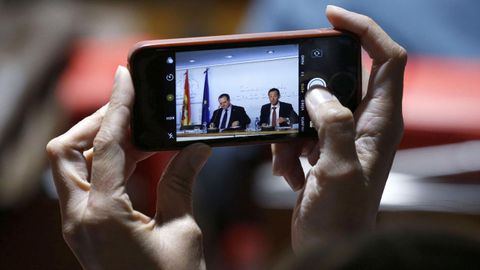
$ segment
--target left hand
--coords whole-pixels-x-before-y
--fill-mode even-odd
[[[66,241],[85,269],[205,269],[201,231],[193,219],[191,195],[194,178],[206,161],[210,153],[210,148],[203,144],[194,144],[182,150],[171,162],[158,185],[157,194],[157,211],[155,217],[151,218],[133,209],[125,186],[137,163],[152,154],[137,151],[129,139],[129,123],[134,97],[133,87],[128,70],[122,66],[118,68],[110,103],[77,124],[64,134],[49,142],[47,150],[51,163],[61,209],[63,234]]]
[[[240,122],[238,121],[233,121],[231,125],[233,128],[239,127],[240,126]]]

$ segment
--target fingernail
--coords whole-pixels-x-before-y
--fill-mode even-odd
[[[116,84],[120,79],[121,75],[123,71],[123,66],[119,65],[116,70],[114,78],[114,84]]]
[[[288,184],[292,190],[296,192],[297,191],[302,188],[301,183],[294,183],[286,176],[284,176],[285,179]]]
[[[332,93],[325,88],[324,88],[316,86],[307,91],[306,96],[306,100],[313,103],[313,105],[318,105],[327,102],[335,100],[336,98]]]
[[[108,103],[104,105],[96,111],[96,114],[97,112],[102,119],[105,115],[108,109],[109,105],[109,103]]]
[[[288,184],[292,190],[296,192],[297,191],[301,188],[301,186],[297,184],[298,185],[296,185],[289,181],[287,181]]]
[[[107,103],[101,107],[101,108],[97,110],[100,114],[102,116],[104,116],[108,108],[109,104],[109,102]]]
[[[335,5],[327,5],[326,9],[334,10],[339,11],[345,11],[347,10],[343,8]]]

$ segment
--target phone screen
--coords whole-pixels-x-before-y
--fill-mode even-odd
[[[346,34],[336,36],[322,37],[189,46],[178,46],[166,48],[146,48],[135,54],[130,63],[136,94],[132,123],[134,139],[137,145],[146,150],[174,149],[196,142],[204,142],[211,145],[256,142],[269,142],[300,137],[314,137],[316,133],[305,108],[305,95],[310,86],[316,84],[326,87],[335,94],[342,104],[354,111],[361,97],[360,66],[360,46],[356,38]]]

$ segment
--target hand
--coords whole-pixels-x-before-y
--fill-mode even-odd
[[[210,148],[203,144],[194,144],[181,151],[171,162],[158,185],[157,194],[157,212],[153,219],[133,209],[125,186],[137,163],[152,154],[137,151],[131,143],[129,136],[129,123],[134,94],[132,83],[128,70],[122,66],[117,71],[110,103],[91,115],[84,119],[64,134],[50,141],[47,148],[59,197],[64,238],[84,268],[89,269],[204,269],[201,231],[192,217],[191,192],[193,180],[205,162],[210,153]]]
[[[392,40],[372,19],[334,6],[327,6],[326,15],[335,28],[347,30],[360,36],[362,45],[373,60],[371,72],[365,97],[353,115],[349,110],[345,108],[325,89],[313,89],[308,92],[306,98],[307,110],[318,131],[318,141],[293,144],[274,144],[272,148],[274,174],[283,175],[294,190],[301,190],[292,217],[292,244],[295,252],[311,242],[328,241],[330,237],[349,236],[370,230],[374,227],[376,216],[386,180],[388,176],[396,149],[402,137],[403,129],[402,106],[403,76],[407,58],[406,51]],[[302,153],[307,155],[312,168],[305,178],[298,158]]]
[[[283,117],[279,117],[277,120],[277,124],[280,124],[287,123],[287,119]]]
[[[215,124],[213,123],[214,122],[210,123],[209,127],[211,128],[215,128]]]
[[[231,125],[233,128],[239,127],[240,126],[240,122],[238,121],[233,121]]]

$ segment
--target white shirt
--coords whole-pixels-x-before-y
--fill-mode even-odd
[[[270,126],[272,126],[273,125],[272,120],[272,115],[273,107],[276,107],[276,116],[277,122],[279,118],[280,102],[279,102],[275,105],[271,105],[269,117]]]

